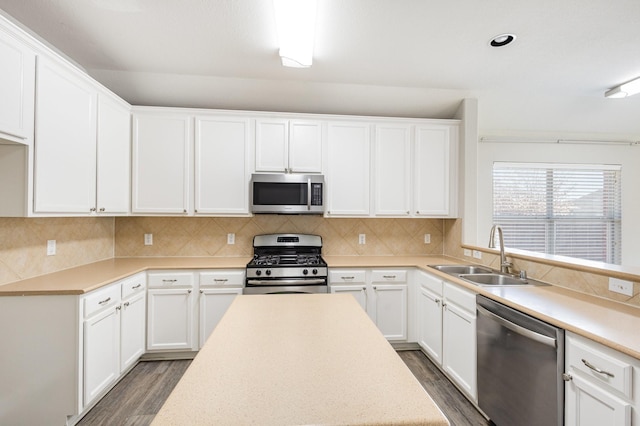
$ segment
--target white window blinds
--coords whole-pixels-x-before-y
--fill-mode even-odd
[[[605,165],[577,165],[495,162],[493,170],[493,223],[501,226],[504,233],[504,246],[536,252],[566,256],[616,264],[621,262],[621,167]]]

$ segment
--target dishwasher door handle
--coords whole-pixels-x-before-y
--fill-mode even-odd
[[[506,319],[499,316],[481,306],[477,305],[478,312],[481,314],[489,317],[503,326],[518,334],[543,344],[552,347],[557,348],[557,339],[551,337],[545,336],[511,322]]]

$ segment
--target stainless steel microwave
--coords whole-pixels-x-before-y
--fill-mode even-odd
[[[253,174],[251,179],[250,188],[251,212],[256,213],[289,214],[324,214],[324,179],[323,175],[289,174]]]

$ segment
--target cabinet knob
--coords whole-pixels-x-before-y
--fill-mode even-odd
[[[96,211],[96,207],[92,207],[91,209],[90,207],[90,212],[95,212]]]
[[[202,295],[204,292],[201,288],[199,291]]]
[[[99,209],[100,212],[104,212],[105,210],[105,208],[103,207]]]
[[[130,302],[125,302],[124,305],[126,307],[128,307],[130,304]]]
[[[186,215],[187,211],[186,209],[185,209],[183,209],[183,213],[185,213]]]
[[[416,214],[420,214],[420,212],[418,211],[416,211]]]
[[[190,290],[189,288],[188,293],[191,294],[192,292],[191,288]]]

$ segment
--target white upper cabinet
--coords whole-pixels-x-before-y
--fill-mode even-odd
[[[34,212],[39,213],[88,213],[95,211],[96,177],[96,112],[97,90],[83,74],[67,65],[42,56],[37,61],[37,92],[35,138],[35,195]]]
[[[369,123],[345,122],[332,122],[328,124],[327,149],[327,170],[326,174],[327,190],[327,216],[368,216],[370,212],[370,150],[371,140]]]
[[[18,40],[14,34],[0,24],[0,138],[14,142],[29,144],[33,141],[34,109],[35,71],[35,63],[36,53],[25,44]]]
[[[106,93],[99,93],[98,98],[97,160],[97,193],[96,206],[98,214],[125,214],[129,212],[131,182],[130,181],[130,153],[131,149],[130,114],[130,106],[118,98]]]
[[[416,126],[415,134],[413,215],[427,217],[455,217],[457,213],[457,163],[458,125],[436,124]]]
[[[232,214],[245,215],[249,214],[248,204],[249,198],[248,192],[250,175],[249,161],[251,126],[251,121],[247,117],[203,116],[197,116],[195,122],[195,214]]]
[[[133,113],[133,134],[132,183],[133,213],[188,214],[191,166],[191,155],[193,139],[192,132],[192,119],[189,115],[163,111],[146,111],[140,110]]]
[[[306,173],[320,173],[322,169],[322,122],[316,121],[270,119],[256,119],[255,153],[256,157],[255,172]]]
[[[375,208],[374,212],[375,216],[409,216],[411,207],[411,126],[391,124],[387,125],[376,125],[375,130],[374,171],[375,180],[374,189]]]

